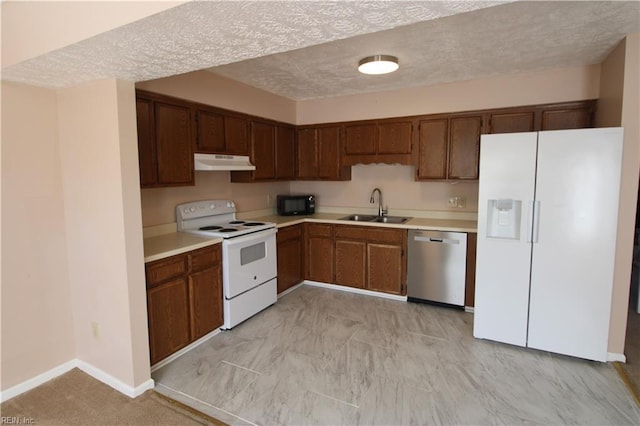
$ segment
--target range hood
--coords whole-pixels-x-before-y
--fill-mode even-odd
[[[257,169],[251,164],[248,156],[240,156],[217,154],[212,154],[194,153],[194,169],[197,171],[242,171],[247,170],[249,171]]]

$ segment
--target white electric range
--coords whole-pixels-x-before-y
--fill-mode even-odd
[[[236,205],[230,200],[204,200],[177,205],[176,212],[178,231],[213,237],[223,237],[222,247],[223,263],[223,294],[224,322],[223,329],[230,329],[276,302],[277,298],[277,278],[276,229],[274,223],[267,222],[245,221],[236,219]]]

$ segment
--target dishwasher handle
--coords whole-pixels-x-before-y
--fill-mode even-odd
[[[432,237],[414,236],[415,241],[431,243],[453,244],[460,244],[460,241],[456,239],[436,238]]]

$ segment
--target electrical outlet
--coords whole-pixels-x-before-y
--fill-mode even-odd
[[[453,208],[457,207],[459,197],[450,197],[448,200],[448,206]]]
[[[460,208],[464,208],[466,205],[466,197],[459,196],[458,198],[457,196],[457,207]]]
[[[99,338],[100,332],[98,323],[96,321],[92,321],[94,322],[91,322],[91,327],[93,335],[95,338]]]

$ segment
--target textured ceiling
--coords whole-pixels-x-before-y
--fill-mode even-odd
[[[132,81],[143,81],[235,62],[379,31],[499,4],[505,1],[215,1],[194,1],[66,47],[3,69],[1,79],[49,87],[66,87],[86,81],[104,78],[117,78]],[[277,83],[273,80],[260,82],[266,87]],[[285,83],[282,87],[296,85],[295,78]]]
[[[640,31],[640,2],[517,2],[360,36],[212,68],[213,72],[292,99],[303,100],[450,82],[548,68],[600,63],[626,34]],[[373,54],[390,54],[399,57],[400,68],[397,72],[382,76],[368,76],[357,73],[357,64],[361,58]]]

